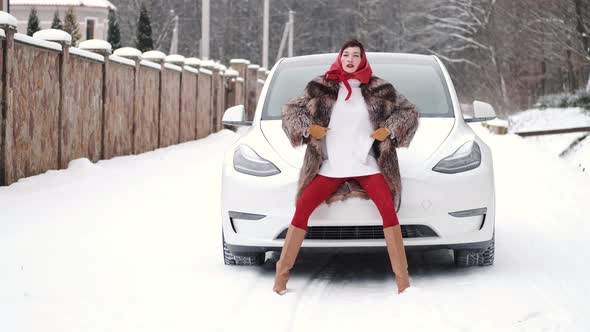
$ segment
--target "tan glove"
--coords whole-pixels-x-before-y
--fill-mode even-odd
[[[314,138],[319,140],[320,139],[327,134],[327,131],[331,128],[326,128],[318,125],[312,124],[308,130],[310,135]]]
[[[382,141],[386,139],[391,133],[387,128],[380,127],[371,134],[371,138],[372,137],[380,141]]]

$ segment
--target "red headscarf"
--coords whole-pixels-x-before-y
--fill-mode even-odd
[[[352,73],[347,72],[342,68],[341,58],[343,50],[340,50],[337,58],[331,66],[329,70],[324,74],[324,79],[330,80],[334,80],[338,81],[343,82],[348,91],[348,93],[345,100],[348,100],[352,92],[352,90],[347,80],[353,78],[358,80],[363,83],[367,84],[372,76],[372,70],[366,58],[366,54],[362,54],[362,58],[360,63],[356,71]]]

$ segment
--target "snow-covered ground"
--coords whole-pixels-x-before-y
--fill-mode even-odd
[[[536,109],[532,109],[517,113],[511,116],[508,121],[509,129],[512,133],[524,131],[530,131],[584,127],[590,126],[590,112],[584,110],[580,108],[548,108],[543,110]],[[525,140],[530,143],[536,144],[556,156],[560,156],[572,164],[578,166],[583,172],[590,173],[590,132],[578,132],[574,133],[525,137]],[[579,140],[579,142],[572,146],[570,145]]]
[[[219,206],[222,153],[239,135],[226,129],[203,139],[143,154],[92,163],[84,159],[74,160],[67,169],[24,179],[8,187],[0,187],[0,331],[126,331],[372,331],[514,331],[588,331],[590,327],[588,244],[590,205],[590,177],[571,164],[515,135],[494,136],[476,124],[472,125],[493,150],[497,192],[496,261],[491,267],[455,269],[450,251],[407,252],[413,287],[398,297],[385,249],[382,254],[350,254],[300,255],[289,283],[290,292],[281,297],[272,292],[276,255],[270,255],[262,267],[224,266],[222,256]]]

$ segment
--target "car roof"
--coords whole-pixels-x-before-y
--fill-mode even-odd
[[[435,63],[436,61],[435,57],[431,55],[427,55],[406,53],[375,52],[366,52],[369,63],[385,63],[400,62],[423,63]],[[281,65],[293,65],[326,64],[331,64],[338,55],[338,53],[325,53],[321,54],[314,54],[282,58]]]

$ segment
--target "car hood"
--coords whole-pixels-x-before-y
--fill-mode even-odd
[[[398,148],[398,156],[401,168],[411,167],[415,165],[420,165],[431,156],[447,137],[453,127],[455,118],[420,118],[419,127],[411,143],[409,148]],[[262,132],[271,146],[285,162],[294,167],[301,168],[303,164],[304,156],[306,145],[302,145],[295,148],[291,146],[290,142],[282,128],[282,120],[262,120],[260,124]]]

